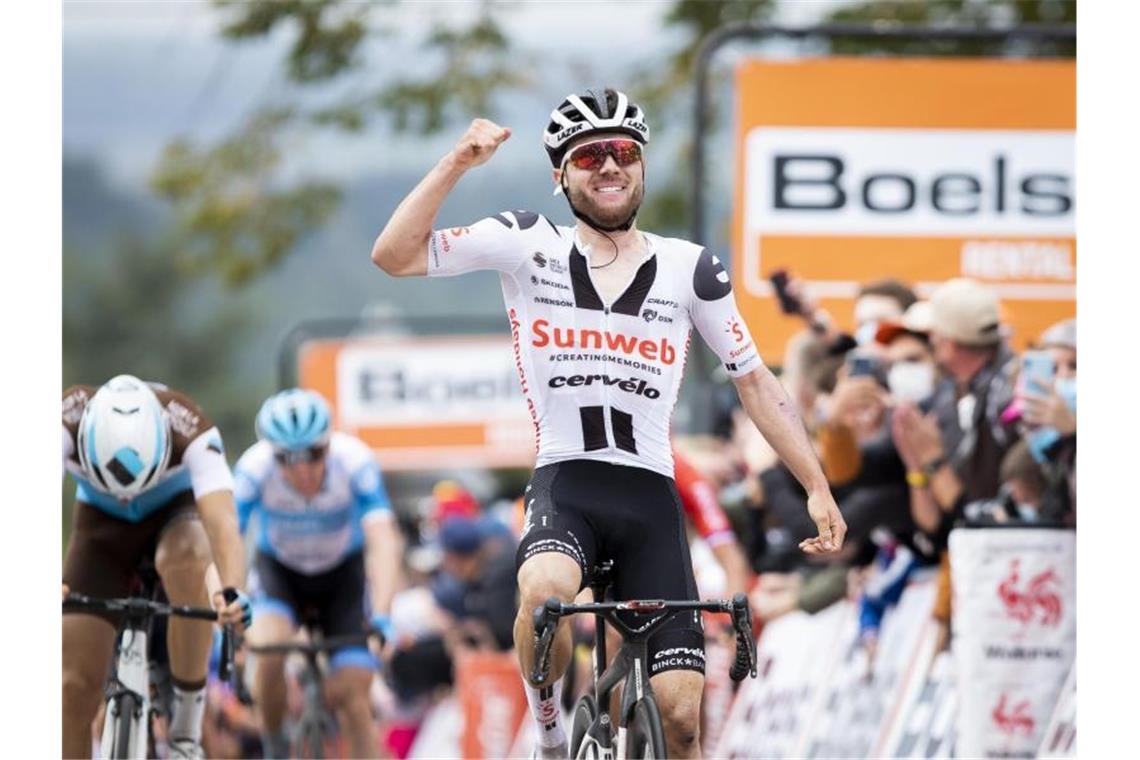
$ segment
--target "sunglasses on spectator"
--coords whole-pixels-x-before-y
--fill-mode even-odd
[[[630,139],[617,138],[586,143],[575,148],[568,153],[564,163],[570,163],[580,170],[593,171],[601,168],[605,163],[607,156],[612,156],[619,167],[625,167],[642,160],[642,151],[641,146],[637,141]]]
[[[279,464],[288,465],[299,463],[307,463],[321,460],[325,455],[327,451],[327,445],[319,445],[299,450],[275,450],[274,457]]]

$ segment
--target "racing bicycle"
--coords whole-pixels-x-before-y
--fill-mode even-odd
[[[172,605],[162,600],[157,574],[140,570],[141,590],[138,596],[104,599],[70,592],[63,600],[63,609],[114,613],[124,615],[116,642],[115,667],[109,679],[106,691],[107,702],[100,751],[100,757],[117,759],[134,758],[155,757],[153,723],[160,711],[152,699],[152,687],[157,685],[160,666],[152,660],[148,644],[154,632],[153,625],[157,618],[176,617],[217,621],[217,612],[211,609]],[[233,666],[234,636],[230,626],[224,626],[219,676],[227,680],[232,678]]]
[[[324,671],[321,664],[322,655],[342,647],[367,645],[371,638],[382,636],[378,631],[368,631],[360,633],[326,638],[313,620],[307,616],[304,626],[309,634],[309,641],[292,641],[260,645],[247,645],[246,651],[255,654],[279,654],[287,656],[294,653],[303,655],[305,666],[300,679],[304,696],[302,712],[296,724],[293,757],[302,758],[325,758],[327,747],[334,743],[338,733],[336,721],[324,698]]]
[[[594,655],[594,688],[579,698],[574,710],[570,740],[570,757],[597,760],[613,760],[616,750],[618,758],[663,758],[667,757],[662,721],[648,675],[647,641],[653,632],[675,616],[684,612],[699,611],[730,614],[736,635],[736,655],[729,676],[738,683],[747,675],[756,678],[756,653],[750,608],[746,595],[739,593],[731,600],[679,601],[652,600],[602,601],[612,581],[612,560],[595,568],[590,581],[594,603],[566,604],[553,597],[533,611],[533,624],[537,641],[534,667],[529,675],[531,683],[543,683],[549,675],[551,647],[561,617],[581,613],[596,615]],[[621,634],[623,642],[612,664],[606,668],[605,622],[609,622]],[[610,716],[611,693],[624,680],[624,685],[618,717],[617,733],[615,738]],[[634,618],[658,616],[635,628],[629,625],[619,616],[619,612],[633,613]]]

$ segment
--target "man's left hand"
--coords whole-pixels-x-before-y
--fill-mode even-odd
[[[230,586],[222,592],[215,593],[213,597],[213,604],[219,615],[218,622],[223,625],[233,625],[238,632],[244,631],[251,625],[253,616],[251,599],[244,592]],[[225,591],[231,591],[236,595],[232,602],[226,602]]]
[[[817,537],[806,539],[799,544],[800,549],[809,554],[818,555],[838,552],[842,547],[847,527],[838,507],[829,489],[825,486],[814,490],[809,494],[808,503],[809,515],[815,523],[819,532]]]

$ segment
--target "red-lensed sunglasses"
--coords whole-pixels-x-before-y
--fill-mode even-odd
[[[565,163],[569,163],[581,170],[591,171],[599,169],[603,166],[608,156],[612,156],[619,167],[626,167],[642,159],[642,147],[636,140],[619,138],[596,141],[578,146],[567,154]]]

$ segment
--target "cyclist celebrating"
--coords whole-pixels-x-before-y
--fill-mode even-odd
[[[669,437],[671,415],[679,389],[690,327],[695,325],[733,378],[745,410],[804,486],[819,535],[800,544],[808,554],[837,551],[846,529],[803,426],[781,385],[763,364],[733,298],[729,276],[717,258],[696,244],[639,231],[634,224],[644,192],[644,149],[650,138],[644,114],[625,94],[610,89],[569,95],[553,112],[543,138],[557,192],[564,193],[578,224],[562,228],[540,215],[524,211],[503,212],[466,227],[431,231],[444,198],[467,171],[489,160],[511,131],[479,118],[398,207],[373,245],[372,261],[391,276],[450,276],[487,268],[499,271],[522,387],[538,435],[537,465],[526,493],[527,518],[517,554],[520,605],[514,636],[524,676],[531,671],[534,649],[531,611],[551,596],[572,601],[599,558],[615,560],[615,598],[697,599],[675,483]],[[699,615],[678,616],[649,641],[652,683],[664,718],[669,757],[697,756],[704,641]],[[526,685],[543,756],[567,756],[565,733],[559,721],[560,679],[572,655],[570,629],[563,623],[557,635],[548,682]]]
[[[220,611],[222,622],[242,627],[250,623],[250,599],[240,590],[246,572],[233,499],[233,479],[225,458],[221,433],[189,397],[164,385],[142,381],[130,375],[118,375],[99,388],[77,385],[63,392],[63,465],[77,483],[73,525],[64,565],[64,585],[73,592],[100,598],[127,597],[135,571],[144,560],[152,558],[168,598],[175,605],[212,606]],[[63,756],[90,757],[91,724],[99,708],[120,620],[114,613],[64,612],[62,627],[62,670]],[[202,757],[200,740],[212,627],[209,623],[173,617],[169,622],[167,642],[175,700],[169,732],[172,757]],[[224,588],[209,599],[205,578],[213,557]],[[224,602],[226,590],[237,597],[233,604]]]
[[[324,398],[312,391],[292,388],[269,397],[259,409],[255,427],[260,440],[244,453],[235,467],[238,510],[243,534],[255,512],[259,519],[253,588],[257,619],[249,638],[256,645],[284,642],[293,636],[306,610],[313,609],[325,637],[348,636],[364,632],[366,584],[371,593],[372,626],[390,639],[389,606],[399,580],[401,546],[378,464],[367,445],[355,437],[331,430],[331,412]],[[332,707],[341,713],[354,757],[378,757],[378,735],[368,695],[376,662],[364,644],[333,649],[326,694]],[[287,702],[283,655],[258,655],[253,693],[262,722],[265,757],[289,757],[290,746],[283,727]]]

